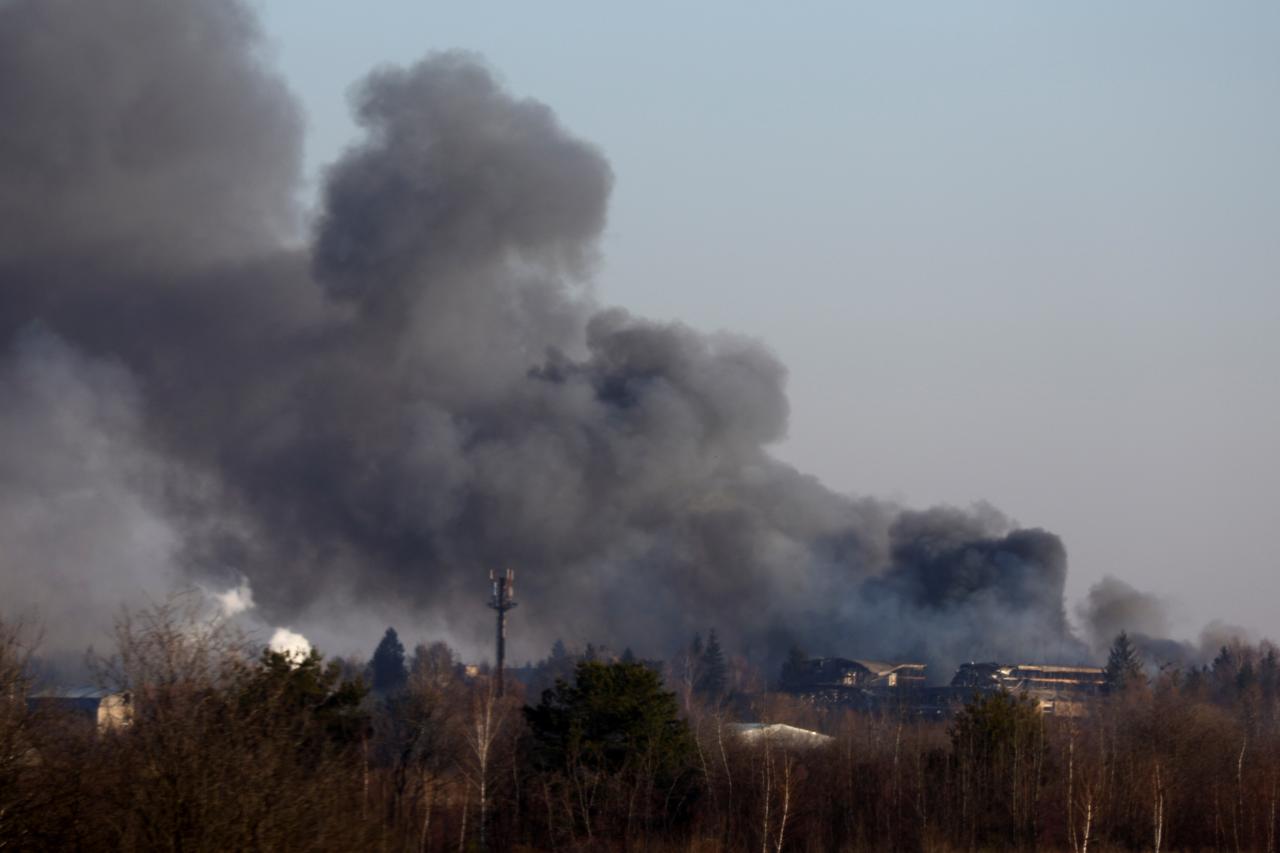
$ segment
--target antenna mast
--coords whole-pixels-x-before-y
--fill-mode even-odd
[[[506,612],[518,605],[514,598],[514,571],[508,568],[504,574],[490,571],[490,578],[493,585],[491,598],[488,606],[496,611],[496,691],[498,696],[504,696],[505,643],[506,639]]]

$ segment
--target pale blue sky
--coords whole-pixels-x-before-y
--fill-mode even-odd
[[[464,48],[483,54],[513,91],[549,103],[569,129],[601,146],[617,178],[597,288],[602,301],[705,328],[743,331],[766,341],[791,369],[792,429],[777,454],[843,491],[892,497],[914,504],[990,500],[1023,523],[1063,534],[1072,558],[1072,599],[1107,572],[1172,599],[1186,634],[1215,617],[1279,635],[1280,565],[1272,540],[1280,524],[1280,110],[1280,3],[927,4],[577,3],[474,4],[371,0],[365,3],[258,0],[276,59],[307,109],[310,179],[355,136],[344,93],[376,64],[411,62],[430,50]]]

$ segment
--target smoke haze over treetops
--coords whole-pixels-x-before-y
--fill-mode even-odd
[[[516,658],[540,655],[557,636],[605,640],[656,655],[708,624],[737,647],[775,656],[795,641],[813,653],[922,658],[942,668],[968,658],[1082,659],[1089,652],[1068,626],[1062,597],[1067,552],[1053,533],[1016,527],[994,509],[909,511],[881,501],[838,495],[768,455],[787,427],[784,366],[757,341],[652,322],[594,303],[589,283],[613,177],[604,155],[560,126],[547,106],[510,95],[476,56],[452,53],[373,73],[353,91],[364,139],[332,166],[307,246],[297,245],[300,116],[286,89],[262,61],[256,23],[241,4],[214,0],[0,1],[0,387],[0,595],[9,607],[37,607],[50,642],[83,647],[118,606],[190,581],[225,590],[245,579],[266,618],[323,634],[323,626],[404,613],[406,634],[440,632],[476,650],[492,631],[482,600],[488,568],[517,569]]]

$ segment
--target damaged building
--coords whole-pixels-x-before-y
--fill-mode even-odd
[[[1105,690],[1106,680],[1105,670],[1099,667],[1034,664],[1001,664],[993,662],[975,662],[960,665],[950,686],[967,698],[975,692],[995,692],[1001,690],[1025,696],[1035,701],[1044,713],[1062,716],[1083,714],[1083,705],[1087,700],[1100,694]]]
[[[868,710],[886,710],[926,717],[945,717],[978,694],[1006,691],[1033,699],[1043,713],[1063,716],[1084,714],[1085,703],[1105,690],[1105,671],[1099,667],[1037,664],[1002,664],[994,662],[973,662],[960,665],[948,686],[926,686],[926,665],[915,663],[894,663],[834,657],[789,662],[784,671],[780,689],[812,702]]]
[[[809,659],[791,664],[784,675],[783,689],[814,701],[837,704],[865,705],[881,701],[907,691],[923,689],[926,678],[926,665],[919,663],[897,663],[835,657]]]
[[[795,674],[802,682],[823,687],[894,688],[918,687],[924,685],[926,665],[915,663],[894,663],[857,659],[832,657],[811,659],[802,663]]]

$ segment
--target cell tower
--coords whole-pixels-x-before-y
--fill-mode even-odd
[[[491,571],[490,576],[493,586],[491,599],[488,605],[497,612],[496,639],[496,691],[498,696],[504,695],[504,672],[506,629],[506,612],[518,605],[514,598],[514,571],[508,568],[504,574]]]

